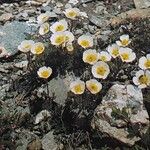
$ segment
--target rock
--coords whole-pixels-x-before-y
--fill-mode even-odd
[[[0,99],[3,100],[5,98],[6,94],[9,90],[10,86],[10,84],[5,84],[1,86],[0,87]]]
[[[150,7],[150,0],[134,0],[134,3],[137,9],[143,8],[147,8]]]
[[[61,105],[64,105],[66,101],[68,94],[68,90],[69,84],[67,81],[67,78],[68,77],[64,77],[63,79],[60,77],[56,77],[58,78],[55,78],[50,81],[49,82],[48,84],[50,97],[53,97],[54,95],[54,99],[53,102],[54,100],[57,104]],[[46,92],[46,87],[42,87],[38,89],[38,94],[40,97],[41,93],[43,93],[45,90]],[[67,82],[67,86],[66,83],[66,81]]]
[[[112,86],[106,95],[103,99],[101,104],[96,108],[94,117],[92,121],[92,127],[103,133],[107,134],[111,137],[119,141],[128,145],[129,146],[133,146],[136,141],[140,140],[140,136],[135,136],[135,133],[130,138],[131,132],[129,129],[128,123],[130,122],[132,126],[133,124],[132,132],[135,132],[134,130],[135,126],[137,127],[138,125],[138,131],[141,135],[147,131],[149,123],[149,117],[147,112],[143,104],[143,98],[142,91],[136,87],[131,85],[119,85],[117,84]],[[120,116],[118,115],[123,115],[124,117]],[[118,110],[118,114],[116,113]]]
[[[40,3],[44,3],[48,1],[49,0],[33,0]]]
[[[16,54],[18,52],[18,48],[17,48],[20,43],[27,37],[26,33],[33,33],[35,28],[35,27],[31,26],[33,27],[26,25],[28,24],[21,22],[16,21],[9,23],[4,25],[4,26],[0,28],[0,39],[1,47],[4,47],[7,52],[9,56]]]
[[[107,25],[108,24],[106,18],[101,17],[99,16],[93,15],[89,15],[89,18],[90,22],[99,27],[102,27]]]
[[[35,120],[35,124],[37,124],[44,120],[45,119],[49,118],[51,116],[50,112],[46,110],[43,110],[37,114]]]
[[[14,66],[18,68],[26,68],[28,64],[28,61],[20,61],[22,62],[15,63]]]
[[[114,18],[110,19],[109,24],[111,24],[113,26],[119,25],[126,22],[128,19],[136,20],[147,19],[145,18],[150,18],[150,8],[146,8],[148,9],[133,9],[126,12],[120,13],[122,14],[117,15],[117,17],[112,17]]]
[[[28,144],[27,149],[28,150],[41,150],[42,148],[42,144],[40,140],[38,139],[33,140],[31,143]]]
[[[42,145],[44,150],[57,150],[58,148],[58,146],[54,139],[53,131],[51,131],[47,133],[42,139]]]
[[[0,22],[5,22],[11,20],[14,16],[10,13],[5,13],[1,15],[0,18]]]
[[[17,146],[16,150],[27,150],[28,144],[32,142],[30,141],[34,141],[32,140],[38,139],[38,136],[31,132],[27,130],[21,130],[23,131],[18,131],[18,140],[16,140],[16,144]]]

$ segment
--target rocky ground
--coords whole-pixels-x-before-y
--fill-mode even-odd
[[[45,58],[44,62],[53,66],[55,74],[48,82],[50,97],[47,96],[44,82],[37,80],[36,74],[37,66],[30,71],[26,71],[28,63],[26,55],[18,51],[17,47],[23,40],[32,38],[37,30],[35,22],[38,15],[47,11],[51,12],[52,21],[58,20],[64,9],[70,6],[67,0],[26,0],[22,1],[18,0],[0,0],[0,116],[0,149],[3,150],[54,150],[58,149],[71,150],[97,150],[126,149],[147,150],[150,145],[149,127],[150,105],[150,88],[140,90],[129,82],[137,68],[137,64],[133,66],[132,64],[125,67],[129,69],[122,68],[118,71],[113,73],[106,85],[101,93],[94,96],[88,93],[86,93],[81,96],[77,97],[68,92],[67,87],[71,77],[84,75],[84,78],[86,78],[88,67],[81,61],[82,55],[80,52],[73,55],[58,53],[52,46],[51,53]],[[123,34],[129,34],[132,39],[131,47],[137,51],[137,57],[139,58],[144,54],[150,53],[150,0],[81,0],[77,5],[80,10],[84,11],[88,14],[88,18],[76,25],[76,36],[87,32],[97,36],[97,45],[99,49],[104,49],[109,44],[113,42]],[[130,104],[129,108],[135,107],[135,111],[131,113],[130,120],[128,116],[114,108],[122,104],[123,100],[123,106]],[[116,118],[117,114],[125,115],[125,117],[120,117],[116,120],[109,114],[112,109],[114,110],[113,114]],[[2,51],[5,49],[8,55],[4,57]]]

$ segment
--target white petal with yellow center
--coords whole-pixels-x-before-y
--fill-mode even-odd
[[[31,52],[36,55],[42,54],[45,49],[45,47],[43,43],[39,42],[38,42],[34,44],[31,49]]]
[[[99,55],[96,50],[89,49],[89,50],[84,51],[83,56],[83,61],[86,63],[88,63],[92,65],[94,64],[98,61]]]
[[[111,56],[108,52],[102,51],[101,51],[99,55],[99,60],[106,62],[110,61],[111,60]]]
[[[41,25],[39,30],[39,34],[42,35],[44,35],[49,32],[49,29],[50,27],[48,23],[45,23]]]
[[[145,58],[144,56],[139,59],[139,66],[140,68],[145,70],[146,69],[150,69],[150,54],[147,54]]]
[[[84,48],[89,48],[93,46],[93,40],[92,36],[87,35],[83,35],[79,37],[78,40],[78,44]]]
[[[121,36],[120,37],[120,41],[116,41],[117,45],[124,47],[128,46],[130,44],[131,40],[129,39],[129,35],[123,35]]]
[[[108,51],[113,58],[115,58],[119,56],[119,51],[120,47],[116,44],[111,44],[113,45],[109,45],[107,51],[108,49]]]
[[[44,66],[40,68],[39,69],[37,72],[38,76],[41,78],[42,78],[46,79],[50,77],[52,73],[52,69],[49,67]]]
[[[65,31],[64,33],[66,37],[66,42],[73,42],[74,40],[74,34],[73,36],[72,32],[68,31]]]
[[[136,74],[135,78],[134,76],[133,79],[133,83],[139,87],[140,88],[147,88],[145,87],[150,86],[150,71],[146,70],[147,71],[139,70]]]
[[[75,19],[79,16],[80,10],[77,8],[69,8],[67,9],[66,9],[64,13],[66,17],[74,20]]]
[[[102,61],[100,61],[96,63],[92,66],[92,73],[95,78],[99,78],[106,79],[110,72],[110,70],[108,64]]]
[[[30,40],[25,40],[23,41],[22,41],[20,45],[19,44],[18,48],[20,51],[25,53],[30,51],[34,43],[34,41]]]
[[[73,92],[75,94],[79,95],[84,93],[85,89],[85,85],[84,81],[79,80],[75,80],[77,81],[73,81],[70,85],[70,89],[72,93]]]
[[[47,12],[45,13],[43,13],[38,16],[37,19],[38,24],[42,24],[47,21],[50,17],[49,13]]]
[[[131,62],[135,60],[136,56],[134,52],[133,53],[132,49],[128,48],[120,48],[119,50],[119,54],[122,61],[125,62]]]
[[[96,94],[100,92],[102,88],[102,84],[95,79],[91,79],[91,80],[86,81],[86,86],[89,91],[93,94]]]
[[[52,35],[50,39],[52,45],[54,45],[58,46],[64,44],[66,40],[66,36],[65,36],[64,32],[57,32],[53,34]]]
[[[67,21],[63,19],[64,20],[61,20],[57,22],[56,22],[50,27],[50,31],[54,33],[57,32],[62,32],[67,30],[68,29],[68,25]]]

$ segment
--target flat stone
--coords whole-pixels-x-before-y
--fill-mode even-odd
[[[58,146],[54,138],[53,131],[51,131],[45,135],[42,140],[42,145],[44,150],[57,150],[58,148]]]
[[[149,117],[147,112],[143,104],[143,98],[142,91],[136,87],[132,85],[122,85],[116,84],[111,87],[106,95],[103,99],[101,104],[96,108],[94,117],[92,121],[92,127],[103,133],[106,133],[111,137],[117,140],[130,146],[134,145],[136,141],[140,140],[140,137],[135,135],[129,138],[130,134],[128,127],[128,123],[123,119],[121,118],[117,118],[117,119],[111,114],[114,112],[114,108],[117,109],[121,110],[126,109],[130,119],[129,119],[131,124],[134,125],[140,125],[138,129],[141,135],[145,133],[148,128],[150,122],[149,121]]]
[[[150,0],[134,0],[134,3],[137,9],[138,7],[138,9],[141,8],[146,8],[150,7]]]
[[[22,41],[26,39],[27,36],[26,33],[30,33],[34,32],[35,27],[32,26],[32,29],[31,26],[27,25],[27,23],[15,21],[10,23],[3,25],[5,26],[0,27],[0,47],[4,47],[7,52],[9,56],[16,54],[18,51],[18,46]]]
[[[10,13],[5,13],[1,15],[0,18],[0,22],[5,22],[11,20],[14,16]]]
[[[148,9],[133,9],[126,12],[120,13],[122,14],[117,15],[117,17],[114,17],[110,19],[109,24],[111,24],[113,26],[119,25],[126,22],[128,19],[136,20],[147,19],[145,18],[150,18],[150,8],[146,8]]]

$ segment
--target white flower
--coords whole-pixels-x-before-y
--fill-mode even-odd
[[[135,53],[131,50],[133,49],[127,48],[120,48],[119,50],[119,54],[121,58],[122,61],[125,62],[132,62],[136,57]]]
[[[68,25],[67,21],[63,19],[64,20],[61,20],[57,22],[56,22],[50,27],[50,31],[54,33],[56,32],[60,32],[65,31],[68,29]]]
[[[145,58],[144,56],[139,59],[139,67],[142,69],[150,69],[150,54],[147,54]]]
[[[98,61],[99,55],[96,51],[96,50],[89,49],[89,50],[84,51],[83,56],[83,61],[86,63],[88,63],[92,65]]]
[[[89,48],[93,46],[93,40],[92,36],[84,35],[83,35],[79,37],[78,40],[78,44],[84,48]]]
[[[79,16],[80,12],[81,11],[77,8],[70,8],[66,9],[64,13],[66,16],[66,17],[74,20]]]
[[[48,23],[45,23],[41,25],[39,30],[39,34],[42,35],[44,35],[49,32],[49,29],[50,27]]]
[[[95,79],[91,79],[87,81],[86,82],[86,86],[89,91],[93,94],[96,94],[100,92],[102,88],[102,84]]]
[[[50,17],[49,13],[47,12],[45,13],[43,13],[38,16],[37,19],[38,24],[42,24],[47,21]]]
[[[73,81],[70,85],[70,88],[71,92],[75,93],[73,94],[78,94],[79,95],[84,93],[85,89],[85,85],[84,81],[79,80],[75,80],[77,81]]]
[[[65,31],[64,33],[66,37],[66,40],[64,41],[69,42],[73,42],[74,40],[74,34],[73,36],[72,32],[68,31]]]
[[[65,36],[64,32],[57,32],[53,34],[52,35],[50,39],[52,45],[57,45],[55,46],[63,45],[65,43],[66,39],[66,34]]]
[[[40,78],[44,78],[45,79],[49,78],[52,73],[52,69],[49,67],[44,66],[40,68],[39,69],[37,72],[37,73]]]
[[[115,58],[119,56],[119,51],[120,47],[116,44],[111,44],[113,45],[109,45],[107,51],[108,49],[108,51],[113,58]]]
[[[99,55],[99,60],[106,62],[111,60],[111,56],[108,52],[104,51],[101,51]]]
[[[96,63],[92,66],[92,73],[95,78],[99,78],[106,79],[108,75],[110,72],[110,70],[108,64],[102,61],[100,61]]]
[[[150,71],[146,70],[147,71],[139,70],[136,74],[135,78],[134,76],[133,79],[133,83],[139,87],[140,88],[147,88],[145,87],[150,86]]]
[[[20,51],[25,53],[30,51],[32,47],[32,46],[34,43],[34,41],[30,40],[25,40],[23,41],[22,41],[20,45],[19,44],[18,48]]]
[[[116,41],[117,45],[120,46],[124,47],[128,46],[131,42],[130,38],[129,40],[129,35],[124,35],[120,36],[120,41]]]
[[[34,44],[33,45],[31,49],[31,52],[34,54],[38,55],[42,53],[43,53],[43,52],[45,49],[44,45],[42,44],[44,43],[38,42]]]

